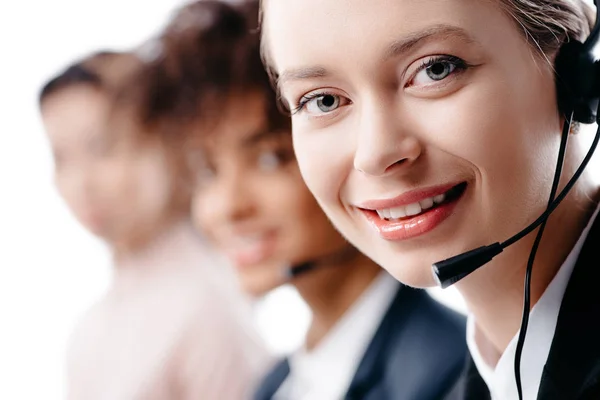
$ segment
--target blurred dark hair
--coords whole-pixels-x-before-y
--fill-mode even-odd
[[[289,118],[279,112],[275,95],[261,61],[258,29],[258,0],[248,0],[235,3],[210,0],[199,0],[184,6],[176,12],[168,25],[152,46],[156,51],[128,92],[137,104],[140,121],[146,127],[159,127],[161,131],[190,132],[190,128],[200,124],[204,127],[221,123],[220,117],[234,96],[256,94],[264,98],[266,118],[270,129],[281,130],[290,128]]]
[[[82,84],[89,85],[107,92],[116,92],[128,75],[128,72],[132,72],[130,67],[137,64],[131,61],[136,60],[134,55],[130,53],[111,51],[99,51],[88,56],[72,64],[45,83],[40,91],[38,102],[41,104],[51,95],[73,86]]]

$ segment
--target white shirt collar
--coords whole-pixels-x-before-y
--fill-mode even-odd
[[[576,244],[538,302],[530,312],[528,328],[521,359],[521,377],[524,400],[536,400],[544,367],[549,354],[563,297],[569,280],[586,238],[592,225],[600,210],[599,206],[586,226]],[[495,368],[486,363],[480,352],[475,339],[475,317],[469,313],[467,324],[467,344],[473,360],[480,375],[489,389],[493,400],[513,400],[518,398],[514,374],[514,361],[519,331],[513,338],[499,360]]]
[[[347,311],[317,347],[310,351],[302,349],[290,357],[290,373],[275,395],[275,399],[298,400],[317,400],[342,398],[347,390],[366,350],[398,290],[399,284],[396,280],[386,273],[382,272]]]

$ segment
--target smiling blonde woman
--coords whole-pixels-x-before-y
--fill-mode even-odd
[[[555,68],[554,63],[564,43],[587,40],[591,25],[589,5],[579,0],[305,0],[263,0],[263,57],[285,107],[291,114],[295,150],[303,178],[332,222],[348,240],[405,284],[422,288],[436,285],[431,265],[472,249],[512,237],[547,210],[559,153],[565,155],[561,187],[572,177],[588,150],[591,137],[569,123],[573,110],[578,111],[577,96],[570,98],[565,81],[587,76],[591,80],[578,82],[583,92],[596,90],[597,66],[590,60],[581,71],[564,65],[577,62],[576,43],[566,47]],[[600,337],[598,281],[600,222],[595,222],[600,191],[589,170],[585,170],[572,190],[548,220],[535,258],[530,256],[536,240],[537,229],[456,284],[470,311],[467,337],[471,358],[452,398],[511,400],[519,398],[517,377],[521,378],[523,399],[600,399]],[[519,336],[524,300],[529,325],[526,336]],[[524,275],[534,266],[529,289],[524,293]],[[579,115],[580,122],[593,122],[593,115]],[[593,113],[599,93],[591,93]],[[568,135],[569,145],[561,151]]]

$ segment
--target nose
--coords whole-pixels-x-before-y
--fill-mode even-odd
[[[244,171],[240,170],[236,170],[218,178],[218,181],[211,196],[210,208],[220,220],[228,222],[237,222],[242,221],[252,216],[254,208],[252,199],[253,199],[252,191],[245,176]]]
[[[358,134],[354,159],[354,168],[364,174],[374,176],[382,176],[393,172],[407,169],[419,158],[423,151],[421,143],[415,135],[411,133],[409,128],[408,119],[403,117],[399,108],[394,105],[393,101],[384,101],[371,100],[363,106],[358,126]]]

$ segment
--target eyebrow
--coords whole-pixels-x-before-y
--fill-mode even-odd
[[[283,82],[298,80],[310,79],[328,77],[329,73],[325,68],[317,66],[318,67],[309,67],[294,69],[286,70],[278,77],[277,82],[278,86]]]
[[[384,61],[409,52],[419,45],[421,45],[433,39],[446,39],[455,38],[467,44],[471,44],[478,43],[463,29],[455,26],[443,24],[433,26],[421,31],[415,32],[402,39],[393,42],[385,52],[383,57]]]
[[[456,38],[465,43],[470,44],[478,43],[463,29],[455,26],[444,24],[439,24],[420,31],[414,32],[403,38],[395,41],[388,47],[383,56],[383,60],[385,61],[403,54],[407,53],[416,47],[430,40],[442,38],[443,39]],[[319,66],[313,66],[286,70],[281,73],[277,80],[277,87],[280,91],[282,84],[291,81],[329,77],[330,73],[326,68]]]
[[[283,131],[273,130],[261,130],[263,129],[257,131],[243,139],[242,143],[242,147],[246,147],[246,148],[255,146],[260,143],[271,139],[278,138],[282,135]]]

